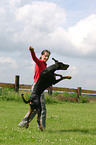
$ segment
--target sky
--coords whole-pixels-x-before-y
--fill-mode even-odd
[[[50,57],[47,63],[47,67],[48,66],[54,63],[52,59],[53,57],[58,60],[71,66],[65,71],[57,71],[55,72],[60,73],[64,76],[72,76],[72,80],[64,80],[55,85],[54,87],[75,88],[80,87],[83,89],[96,90],[96,0],[53,0],[4,0],[2,1],[0,0],[0,82],[7,83],[15,83],[15,75],[20,75],[20,84],[32,84],[34,75],[34,68],[35,64],[31,57],[30,53],[28,49],[29,45],[33,46],[37,57],[39,58],[42,50],[47,49],[52,52],[51,53]]]

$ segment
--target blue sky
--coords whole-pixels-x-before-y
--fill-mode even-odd
[[[15,75],[20,75],[20,83],[27,84],[33,84],[34,68],[34,63],[31,58],[30,53],[28,50],[28,46],[32,45],[34,47],[37,57],[40,57],[40,52],[44,49],[48,49],[51,51],[51,55],[47,65],[53,64],[52,57],[53,57],[61,61],[70,65],[70,67],[67,71],[61,72],[63,71],[57,71],[63,75],[71,75],[73,79],[69,80],[65,80],[57,84],[56,86],[61,87],[75,88],[80,87],[84,89],[91,89],[95,90],[96,88],[96,47],[95,49],[96,43],[96,0],[79,0],[81,1],[73,0],[66,0],[68,1],[60,0],[22,0],[4,0],[0,2],[0,29],[0,45],[0,82],[5,82],[14,83]]]

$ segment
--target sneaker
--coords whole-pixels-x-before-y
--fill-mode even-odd
[[[19,123],[18,126],[24,128],[22,127],[26,127],[27,123],[27,121],[23,121]]]

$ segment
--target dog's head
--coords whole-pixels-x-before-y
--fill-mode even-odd
[[[70,66],[67,64],[63,64],[65,63],[59,62],[59,61],[54,59],[53,57],[52,60],[54,60],[57,68],[59,70],[68,70],[66,69]]]

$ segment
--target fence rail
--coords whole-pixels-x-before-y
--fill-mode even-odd
[[[56,91],[60,91],[69,92],[76,92],[77,94],[77,89],[67,88],[55,87],[54,86],[52,90]]]
[[[15,84],[9,83],[0,83],[0,87],[9,88],[15,88]]]
[[[57,87],[53,87],[52,89],[53,91],[57,91],[70,92],[76,92],[77,94],[78,90],[78,87],[77,89],[71,88],[65,88]],[[5,88],[14,88],[14,90],[16,85],[11,83],[0,83],[0,87]],[[23,84],[19,84],[19,89],[31,89],[32,85]],[[83,93],[87,94],[85,93],[90,94],[96,94],[96,91],[94,90],[87,90],[81,89],[81,93]],[[48,90],[47,88],[46,90]]]
[[[96,90],[85,90],[80,87],[76,88],[78,89],[70,88],[66,88],[56,87],[52,87],[52,90],[48,92],[50,93],[51,92],[52,94],[52,91],[56,91],[69,92],[73,92],[77,93],[77,100],[80,98],[78,97],[82,95],[80,94],[96,94]],[[5,88],[14,88],[16,92],[18,92],[20,88],[21,89],[31,89],[32,85],[23,84],[19,84],[19,76],[15,76],[15,83],[14,84],[10,83],[0,83],[0,87]],[[47,88],[46,90],[48,90]]]

